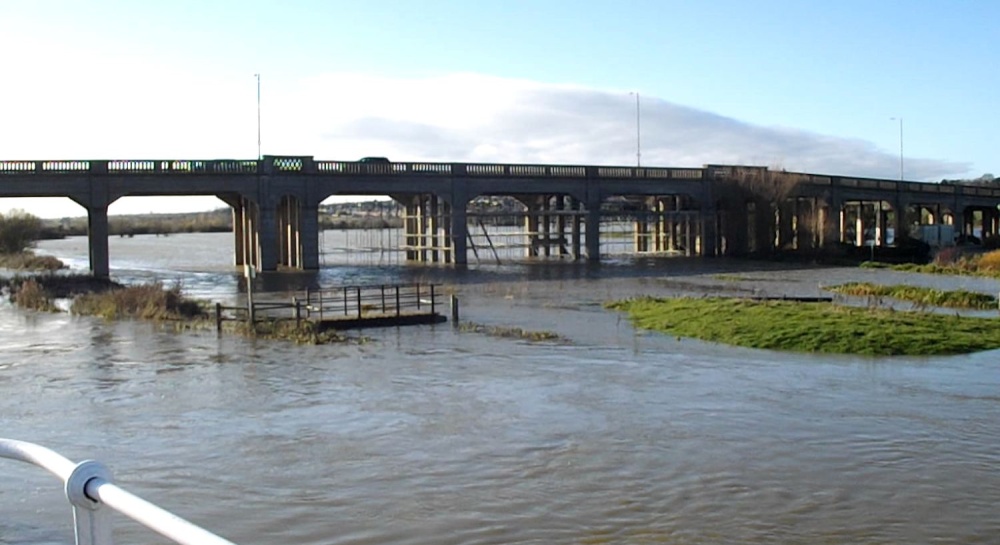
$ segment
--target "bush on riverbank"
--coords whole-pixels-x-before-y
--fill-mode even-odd
[[[0,254],[18,254],[25,251],[38,239],[41,228],[41,219],[21,210],[13,210],[5,214],[0,214]]]
[[[702,299],[684,298],[662,299],[644,297],[606,304],[607,308],[627,312],[635,327],[679,336],[752,348],[800,352],[813,352],[880,356],[903,355],[937,355],[960,354],[1000,348],[1000,323],[995,319],[850,307],[826,303],[763,302],[740,299],[706,298]]]
[[[948,291],[907,285],[888,286],[862,282],[857,282],[823,288],[827,290],[848,295],[864,297],[887,297],[903,301],[911,302],[924,307],[939,307],[973,309],[992,309],[997,307],[997,298],[991,295],[972,292],[963,289]]]
[[[862,263],[862,268],[884,268],[904,272],[916,272],[930,274],[936,274],[1000,278],[1000,250],[983,253],[967,252],[957,248],[944,248],[938,252],[933,262],[923,265],[910,263],[893,265],[885,263],[875,262]]]
[[[34,279],[28,279],[20,283],[17,290],[11,292],[11,299],[14,303],[22,308],[33,310],[48,312],[53,312],[58,310],[50,295],[39,282]]]
[[[200,318],[207,318],[208,314],[199,302],[185,298],[181,293],[180,285],[165,287],[159,281],[135,286],[122,287],[108,291],[87,293],[78,296],[73,300],[70,309],[73,314],[98,316],[108,319],[133,318],[153,320],[188,320]]]
[[[67,268],[66,264],[52,256],[45,255],[39,256],[29,251],[25,251],[20,253],[8,254],[0,254],[0,269],[4,269],[18,271],[52,271]]]
[[[28,301],[42,296],[48,300],[61,299],[68,299],[81,294],[124,287],[122,285],[108,279],[101,279],[85,274],[51,275],[45,274],[37,275],[19,275],[9,278],[0,278],[0,288],[6,289],[9,293],[11,300],[16,303],[21,290],[28,290],[23,296]]]

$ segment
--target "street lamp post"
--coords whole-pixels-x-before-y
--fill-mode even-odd
[[[892,117],[890,120],[897,120],[899,125],[899,150],[900,176],[900,180],[903,181],[904,179],[904,164],[903,141],[903,118]]]
[[[261,152],[261,82],[260,73],[256,73],[255,75],[257,86],[257,139],[258,161],[262,159]]]
[[[630,95],[635,95],[636,121],[636,151],[637,167],[641,167],[641,121],[640,98],[640,94],[637,92],[631,92]]]

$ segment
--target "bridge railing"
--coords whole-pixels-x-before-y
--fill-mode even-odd
[[[70,161],[0,161],[0,174],[79,174],[83,173],[100,174],[184,174],[188,173],[209,174],[252,174],[257,172],[259,167],[258,161],[252,160],[131,160],[81,161],[74,160]]]
[[[579,179],[590,178],[700,181],[708,178],[707,171],[724,178],[729,167],[716,165],[709,169],[693,168],[557,165],[483,163],[317,161],[310,157],[269,156],[261,160],[220,159],[216,160],[90,160],[0,161],[0,175],[58,174],[129,175],[145,174],[152,175],[211,174],[242,175],[264,173],[367,176],[456,176],[510,178],[560,178]],[[808,185],[830,186],[881,191],[898,191],[992,197],[1000,198],[1000,188],[951,184],[943,184],[798,173]]]
[[[54,451],[33,443],[0,438],[0,457],[25,462],[47,470],[62,481],[68,499],[73,508],[76,545],[111,545],[113,541],[109,509],[113,510],[166,537],[181,545],[234,545],[233,543],[195,525],[113,484],[110,472],[103,464],[90,460],[76,464]]]

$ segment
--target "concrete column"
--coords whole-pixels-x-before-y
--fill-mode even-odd
[[[428,202],[429,197],[426,195],[420,195],[417,201],[417,205],[418,215],[417,219],[418,261],[422,263],[428,262],[428,254],[427,250],[428,244],[428,228],[429,224],[428,215],[428,211],[429,207]]]
[[[464,199],[457,198],[453,195],[453,200],[451,204],[451,213],[450,224],[451,238],[453,253],[453,263],[457,265],[467,265],[468,261],[467,254],[469,232],[468,227],[467,209],[468,201]]]
[[[109,253],[109,235],[107,205],[87,206],[88,219],[89,264],[92,275],[98,278],[108,278],[110,274]]]
[[[525,227],[527,242],[526,257],[534,257],[538,255],[539,218],[538,215],[540,206],[536,199],[527,199],[525,203],[527,210],[527,214],[525,218]]]
[[[441,213],[440,223],[441,239],[442,243],[441,248],[443,263],[453,263],[453,248],[451,228],[451,218],[452,214],[451,207],[448,201],[442,199],[440,203]]]
[[[258,232],[259,224],[259,214],[260,206],[255,202],[244,198],[243,212],[244,232],[244,248],[247,263],[255,267],[260,268],[260,253]]]
[[[543,195],[538,199],[539,209],[542,214],[538,221],[541,228],[542,255],[548,258],[551,254],[550,246],[552,242],[552,219],[549,215],[549,195]]]
[[[856,226],[855,245],[860,247],[864,246],[864,234],[865,226],[863,218],[863,203],[858,203],[857,207]]]
[[[565,201],[568,197],[562,195],[556,196],[555,206],[555,210],[557,214],[556,222],[556,226],[558,241],[558,256],[564,256],[568,254],[565,242],[566,236],[566,226],[565,205]]]
[[[673,201],[673,213],[670,218],[670,249],[674,251],[680,251],[681,239],[684,233],[684,215],[680,213],[684,208],[684,204],[679,196],[675,195],[671,198]]]
[[[292,225],[290,221],[289,206],[289,198],[284,196],[279,199],[275,217],[278,235],[276,241],[278,245],[277,253],[279,266],[289,267],[293,264],[292,250],[290,242]]]
[[[405,209],[404,226],[406,251],[405,254],[407,261],[415,261],[418,255],[415,248],[417,241],[416,236],[418,223],[417,218],[418,210],[417,205],[418,201],[418,197],[414,196],[405,201]]]
[[[638,216],[633,220],[633,243],[635,253],[645,253],[648,251],[647,242],[647,226],[645,212],[640,211]]]
[[[259,254],[259,269],[262,271],[276,271],[278,267],[278,229],[276,217],[276,207],[274,201],[263,204],[259,206],[259,222],[256,229],[258,242]]]
[[[704,257],[713,257],[717,255],[718,247],[718,217],[717,210],[713,202],[706,202],[702,204],[700,215],[701,219],[698,226],[700,231],[699,235],[698,254]]]
[[[574,197],[570,197],[569,208],[574,212],[570,219],[571,223],[571,251],[573,260],[577,260],[582,257],[581,246],[581,218],[580,214],[583,209],[583,204]]]
[[[439,205],[439,198],[435,195],[428,196],[429,206],[429,214],[425,234],[425,238],[429,233],[430,255],[430,260],[434,263],[440,262],[439,242],[439,216],[440,212]]]
[[[588,195],[586,207],[585,242],[588,261],[595,262],[600,262],[600,230],[601,208],[601,200],[599,194],[592,193]]]
[[[245,241],[245,236],[243,212],[243,206],[242,199],[234,204],[231,204],[234,247],[234,266],[241,267],[246,264]]]
[[[839,236],[838,238],[839,242],[843,243],[847,242],[846,238],[847,228],[849,223],[848,220],[848,215],[847,211],[845,207],[841,207],[839,210]]]
[[[300,210],[300,230],[301,252],[301,268],[307,270],[319,270],[320,262],[319,231],[318,205],[311,203],[302,202]]]
[[[779,251],[794,245],[794,238],[793,221],[795,206],[795,201],[784,200],[777,206],[777,225],[778,233],[777,248]]]

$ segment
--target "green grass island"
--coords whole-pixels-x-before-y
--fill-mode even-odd
[[[750,348],[810,353],[849,354],[873,356],[923,356],[964,354],[1000,348],[1000,322],[994,318],[960,316],[953,313],[919,312],[848,306],[835,303],[804,303],[711,297],[701,298],[684,297],[674,298],[639,297],[605,304],[607,308],[627,313],[635,327],[671,335]]]

